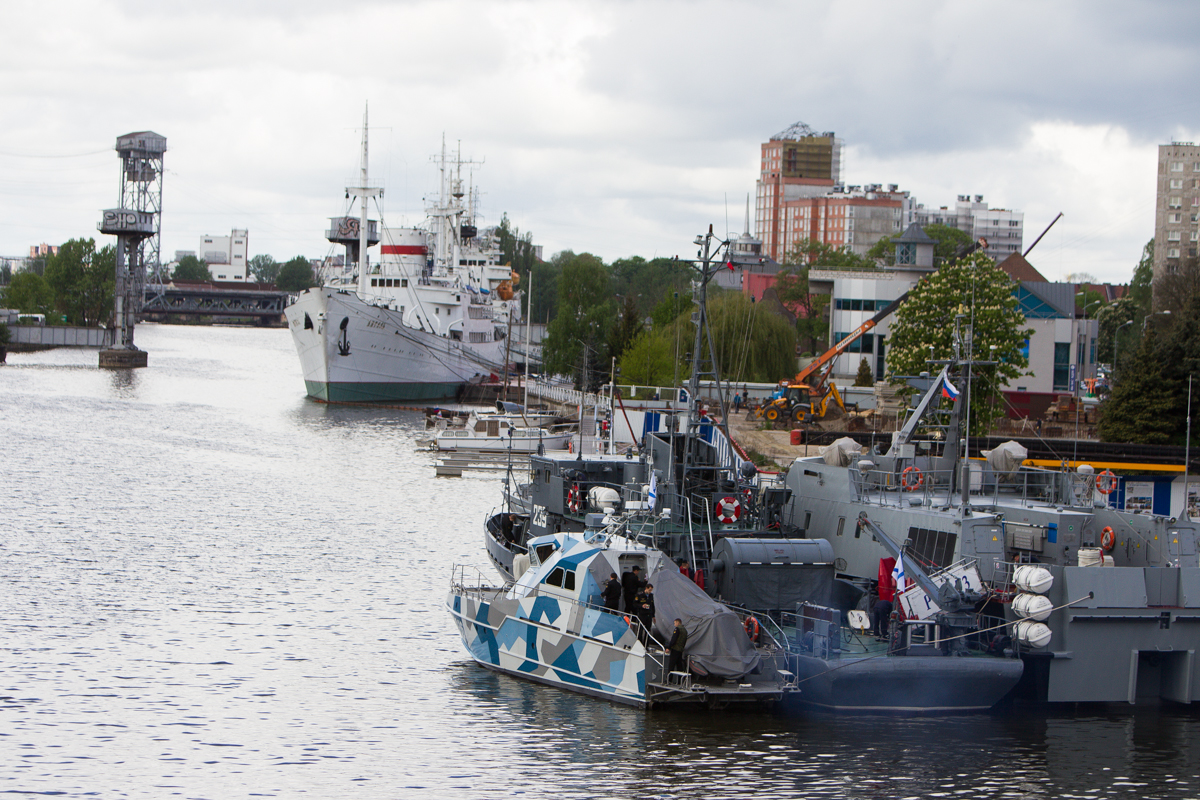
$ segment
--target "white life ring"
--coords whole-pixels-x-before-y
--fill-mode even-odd
[[[742,513],[742,504],[735,496],[726,496],[717,501],[715,505],[715,512],[719,523],[726,524],[730,524],[737,521],[740,517]]]

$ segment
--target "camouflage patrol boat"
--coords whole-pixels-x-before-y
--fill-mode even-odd
[[[558,533],[529,540],[529,557],[518,557],[516,580],[495,587],[463,567],[455,568],[446,605],[472,658],[483,667],[538,683],[638,707],[691,704],[722,708],[731,704],[773,703],[796,691],[783,634],[760,636],[757,645],[746,634],[744,615],[711,599],[659,551],[594,527],[581,533]],[[636,565],[654,586],[656,616],[647,630],[632,613],[604,608],[600,589],[613,573],[619,575]],[[667,648],[675,618],[681,619],[688,632],[683,668],[669,673]]]

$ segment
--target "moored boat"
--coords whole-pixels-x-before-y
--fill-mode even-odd
[[[735,703],[774,703],[795,691],[795,675],[788,667],[787,650],[769,636],[754,645],[746,634],[741,616],[707,597],[658,551],[602,530],[583,533],[562,533],[531,539],[528,566],[515,581],[496,587],[456,567],[446,605],[472,658],[483,667],[547,685],[639,707],[701,703],[718,708]],[[600,589],[612,573],[620,575],[637,565],[655,586],[656,614],[647,630],[633,613],[604,607]],[[667,647],[675,618],[681,619],[688,632],[683,667],[670,671]]]
[[[408,403],[456,397],[466,383],[500,372],[511,350],[507,337],[511,317],[519,312],[513,300],[513,272],[500,264],[500,250],[494,233],[476,227],[473,197],[465,206],[461,158],[448,156],[444,146],[440,160],[441,200],[429,209],[430,227],[384,227],[369,219],[367,201],[382,191],[369,186],[367,171],[367,131],[364,117],[360,186],[347,188],[347,196],[358,197],[360,217],[333,217],[327,239],[347,246],[347,265],[341,274],[324,277],[322,286],[302,291],[284,313],[299,355],[308,395],[319,401],[338,403]],[[368,255],[370,246],[381,243],[379,260],[372,262]]]

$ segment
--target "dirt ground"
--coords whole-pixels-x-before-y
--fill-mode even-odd
[[[819,446],[793,446],[790,442],[790,430],[759,430],[763,425],[763,420],[748,420],[745,411],[731,415],[729,419],[730,432],[736,441],[746,450],[755,450],[773,461],[781,468],[787,468],[795,458],[818,454]]]

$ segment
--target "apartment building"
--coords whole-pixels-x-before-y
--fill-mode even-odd
[[[1156,282],[1161,275],[1176,270],[1184,259],[1196,256],[1200,243],[1200,148],[1189,142],[1173,142],[1168,145],[1159,145],[1156,194],[1154,277]]]

